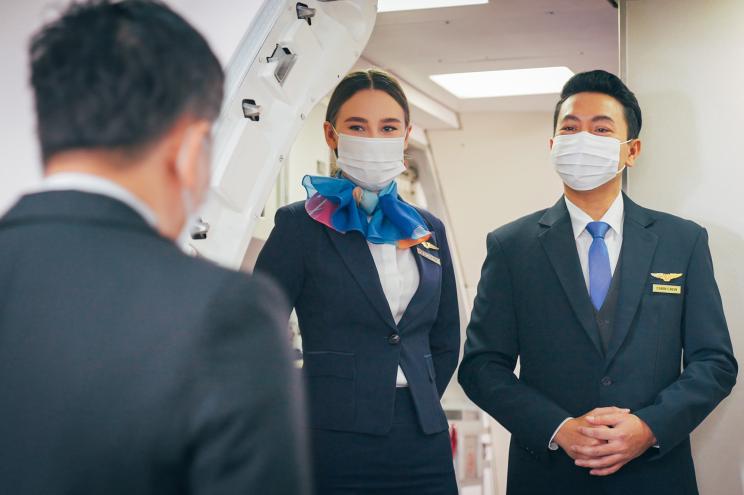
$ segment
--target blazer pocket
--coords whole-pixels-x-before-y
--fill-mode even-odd
[[[304,353],[304,371],[307,388],[307,396],[310,415],[310,427],[329,429],[346,428],[353,424],[355,415],[355,380],[356,376],[355,355],[351,353],[347,353],[328,351],[311,351]]]
[[[424,356],[426,363],[430,382],[435,382],[436,376],[436,372],[433,361],[433,358],[431,354],[428,354]]]

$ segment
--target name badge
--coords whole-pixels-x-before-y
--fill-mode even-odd
[[[417,247],[417,253],[421,256],[432,262],[436,263],[436,264],[441,266],[441,262],[439,258],[438,258],[426,251],[425,251],[419,247]]]
[[[652,289],[653,293],[676,294],[678,295],[681,294],[681,286],[673,285],[667,285],[653,284]]]

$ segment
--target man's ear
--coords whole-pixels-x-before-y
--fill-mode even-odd
[[[207,140],[211,127],[210,123],[205,121],[197,121],[185,127],[182,131],[175,161],[175,172],[181,184],[188,188],[193,190],[200,186],[200,183],[203,179],[203,174],[201,162],[206,151]]]
[[[555,139],[551,138],[549,140],[549,148],[551,151],[554,144],[554,140]]]
[[[640,139],[636,139],[629,144],[629,150],[625,165],[628,167],[633,167],[635,164],[636,159],[637,159],[641,152],[642,144]]]

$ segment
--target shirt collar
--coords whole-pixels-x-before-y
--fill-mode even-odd
[[[600,221],[609,224],[611,229],[615,231],[621,238],[623,233],[624,209],[624,203],[622,193],[618,195]],[[565,201],[571,220],[574,236],[576,239],[585,231],[587,224],[594,221],[589,215],[564,196]]]
[[[70,190],[103,195],[122,202],[137,212],[151,227],[156,228],[157,222],[157,217],[149,206],[127,189],[112,181],[96,175],[83,173],[63,172],[46,176],[37,190],[37,192]]]

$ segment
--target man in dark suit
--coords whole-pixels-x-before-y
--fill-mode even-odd
[[[207,181],[209,132],[222,100],[223,72],[205,40],[180,17],[159,2],[128,0],[120,2],[97,1],[74,6],[36,35],[31,44],[31,73],[46,177],[39,192],[23,197],[0,222],[0,493],[17,495],[58,493],[93,494],[306,494],[304,429],[301,419],[302,396],[289,357],[286,329],[288,306],[280,291],[266,280],[235,273],[184,255],[174,242],[192,209],[201,201]]]
[[[600,70],[576,75],[565,85],[554,116],[555,135],[551,142],[551,160],[565,183],[565,196],[552,207],[503,226],[488,235],[488,251],[469,328],[459,380],[470,397],[512,433],[507,484],[509,494],[698,494],[688,435],[728,395],[735,382],[737,370],[704,229],[690,221],[640,207],[621,192],[621,169],[633,166],[640,151],[641,112],[634,94],[615,76]],[[513,374],[518,357],[520,361],[520,377]]]

